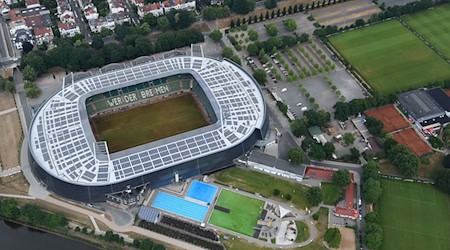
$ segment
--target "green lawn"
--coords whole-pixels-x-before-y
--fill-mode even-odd
[[[306,222],[300,221],[296,221],[297,232],[298,232],[295,242],[303,242],[307,240],[310,236],[309,227],[304,223]]]
[[[330,41],[333,45],[343,56],[365,79],[373,88],[384,94],[391,94],[400,91],[423,86],[433,81],[450,79],[450,64],[447,63],[397,20],[391,20],[379,24],[371,25],[367,27],[343,33],[330,37]]]
[[[306,194],[308,187],[292,182],[288,181],[284,179],[276,178],[274,176],[254,171],[246,170],[234,167],[219,172],[213,175],[213,176],[218,182],[232,186],[249,192],[258,193],[264,196],[282,201],[287,203],[291,202],[295,207],[303,209],[308,206],[306,199]],[[292,200],[288,202],[287,200],[281,198],[280,196],[290,194],[292,195]],[[281,193],[279,196],[273,196],[273,189],[279,189]]]
[[[341,196],[341,192],[338,187],[334,184],[332,183],[323,182],[322,181],[321,186],[324,204],[329,205],[336,205],[336,203],[340,200]]]
[[[433,9],[417,13],[418,14],[410,15],[401,18],[408,24],[408,25],[414,29],[430,43],[434,47],[439,50],[448,57],[450,57],[450,5],[446,5],[439,7],[434,7]]]
[[[189,131],[207,125],[202,113],[198,108],[194,99],[191,95],[184,95],[176,98],[129,110],[115,113],[111,115],[94,117],[91,121],[97,140],[103,141],[107,141],[110,153],[119,151],[171,136]]]
[[[447,249],[450,245],[450,197],[444,193],[439,191],[432,186],[424,184],[382,179],[383,194],[378,206],[379,212],[381,216],[384,240],[381,249],[388,250],[394,249],[398,250],[423,249]]]
[[[218,199],[216,205],[229,209],[231,213],[227,213],[214,209],[211,217],[208,223],[249,236],[253,236],[254,232],[254,229],[261,214],[262,209],[264,205],[264,201],[244,196],[228,190],[222,190]]]

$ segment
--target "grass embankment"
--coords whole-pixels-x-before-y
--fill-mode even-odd
[[[292,204],[296,207],[303,209],[308,206],[306,199],[306,194],[308,187],[289,181],[258,172],[234,167],[224,170],[213,175],[213,177],[219,182],[223,184],[230,185],[239,189],[254,193],[258,193],[266,197]],[[276,196],[273,193],[274,188],[280,190],[280,195]],[[280,196],[286,197],[287,193],[291,195],[292,199],[288,201]]]

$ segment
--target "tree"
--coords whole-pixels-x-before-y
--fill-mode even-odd
[[[12,199],[7,199],[3,200],[0,200],[0,214],[8,218],[12,219],[16,219],[19,217],[20,213],[20,211],[18,207],[17,208],[17,204],[16,200]]]
[[[23,69],[23,76],[24,80],[32,81],[36,80],[36,79],[38,75],[36,71],[32,66],[28,65]]]
[[[382,233],[383,235],[383,231],[381,227],[381,226],[376,223],[372,223],[370,222],[366,224],[366,234],[364,240],[364,241],[368,248],[373,249],[378,249],[381,245],[383,238]]]
[[[353,144],[355,140],[355,135],[354,137],[353,133],[345,133],[343,136],[343,140],[346,145],[351,145]]]
[[[158,29],[162,31],[166,31],[170,28],[170,24],[168,18],[165,16],[161,16],[159,17],[158,17],[157,21],[157,25]]]
[[[144,22],[150,25],[150,27],[156,27],[158,23],[157,20],[157,19],[153,14],[149,13],[150,14],[146,14],[143,19]]]
[[[272,9],[276,7],[277,5],[277,0],[265,0],[264,4],[267,9]]]
[[[37,98],[41,93],[42,92],[41,89],[34,84],[31,84],[31,86],[27,87],[24,88],[26,97],[31,98]]]
[[[249,39],[252,41],[256,41],[258,38],[258,32],[256,30],[252,29],[251,28],[248,32]]]
[[[304,118],[303,118],[299,120],[295,120],[292,124],[291,122],[291,130],[294,135],[294,136],[299,137],[303,135],[306,135],[308,130],[307,120]]]
[[[418,170],[419,166],[419,160],[417,156],[411,152],[411,151],[408,147],[401,145],[397,145],[388,151],[388,156],[394,166],[399,170],[401,174],[407,177],[411,177],[415,176]]]
[[[432,176],[435,182],[435,186],[439,189],[448,194],[450,194],[450,169],[439,169],[433,173],[433,176]]]
[[[377,119],[373,117],[367,117],[365,124],[368,130],[372,135],[376,136],[380,136],[384,126],[382,122]]]
[[[357,27],[361,27],[365,25],[365,21],[362,19],[357,19],[355,22],[355,26]]]
[[[278,32],[278,29],[276,25],[274,24],[269,24],[265,26],[267,32],[269,36],[276,36]]]
[[[99,50],[103,48],[104,44],[102,37],[99,35],[94,35],[93,34],[92,39],[91,47],[95,49]]]
[[[196,21],[193,11],[190,11],[182,9],[180,10],[178,10],[176,14],[175,12],[175,24],[172,24],[172,27],[176,29],[183,29],[188,27],[193,23]],[[174,10],[170,11],[171,12]]]
[[[372,223],[379,224],[381,221],[381,219],[379,215],[376,211],[375,211],[368,213],[364,218],[365,222],[368,223]]]
[[[220,33],[220,31],[216,29],[217,30],[215,30],[209,34],[209,36],[214,42],[218,43],[221,39],[223,35],[221,31]]]
[[[258,46],[254,43],[251,43],[253,44],[249,44],[247,47],[247,50],[250,56],[258,56],[259,50]]]
[[[323,110],[317,111],[313,110],[309,110],[304,112],[304,116],[308,118],[308,125],[311,126],[318,126],[322,128],[325,128],[330,120],[330,118],[331,118],[329,113]]]
[[[255,7],[255,1],[253,0],[231,0],[231,10],[234,12],[238,14],[246,14],[253,10]]]
[[[280,194],[280,190],[278,189],[274,189],[272,192],[274,196],[278,196]]]
[[[305,156],[303,150],[300,148],[290,148],[288,152],[288,157],[291,162],[295,164],[300,164],[304,162],[305,158]]]
[[[143,239],[139,247],[140,250],[150,250],[154,249],[154,243],[148,239]]]
[[[341,234],[338,228],[328,228],[326,232],[325,231],[324,239],[327,243],[329,247],[334,248],[338,248],[340,244],[341,240]]]
[[[229,47],[225,47],[222,49],[222,53],[221,53],[224,58],[231,58],[233,54],[234,54],[232,49]]]
[[[444,145],[443,141],[438,138],[434,136],[430,136],[430,138],[428,140],[432,146],[432,147],[437,149],[441,149]]]
[[[369,160],[363,167],[363,177],[364,181],[370,178],[374,179],[378,179],[379,177],[379,166],[377,162],[372,160]]]
[[[253,76],[257,82],[261,85],[265,85],[267,82],[267,75],[265,71],[261,69],[257,69],[253,74]]]
[[[388,151],[395,146],[399,144],[398,143],[396,140],[389,136],[386,136],[386,138],[384,138],[383,146],[384,146],[386,151]]]
[[[318,187],[313,187],[309,189],[308,190],[306,196],[308,202],[310,206],[316,206],[320,204],[323,200],[322,190]]]
[[[339,188],[344,189],[351,183],[351,179],[350,174],[348,170],[339,170],[335,172],[334,171],[332,178],[333,183]]]
[[[293,19],[287,19],[283,21],[283,23],[287,30],[291,32],[295,31],[297,28],[297,24],[295,20]]]
[[[380,181],[376,180],[372,178],[370,178],[363,182],[363,189],[362,189],[364,200],[368,203],[376,203],[381,196],[382,192]]]
[[[443,160],[443,164],[445,168],[450,168],[450,154],[449,154],[445,156],[444,156]]]
[[[333,143],[332,142],[328,142],[324,144],[323,147],[327,160],[328,159],[332,158],[332,154],[333,155],[335,151],[335,147]]]
[[[6,81],[5,84],[5,90],[10,93],[12,93],[12,94],[16,92],[16,88],[13,82],[9,81]]]
[[[277,101],[276,104],[280,111],[284,114],[286,114],[288,110],[288,108],[286,104],[285,104],[281,101]]]
[[[315,160],[320,161],[324,160],[326,157],[325,150],[324,152],[323,146],[317,143],[313,143],[315,144],[312,144],[310,149],[309,156],[311,158]]]

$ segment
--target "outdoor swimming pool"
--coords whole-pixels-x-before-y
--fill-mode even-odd
[[[213,200],[217,192],[218,188],[215,186],[211,185],[201,182],[197,181],[193,181],[188,191],[186,196],[191,198],[194,199],[205,202],[205,203],[210,204]]]
[[[159,192],[154,201],[152,205],[153,207],[172,213],[197,221],[203,221],[205,217],[208,210],[208,206],[201,205],[172,195],[166,194],[168,193]]]

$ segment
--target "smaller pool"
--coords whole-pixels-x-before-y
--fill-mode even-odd
[[[151,207],[153,207],[169,212],[197,221],[203,221],[205,217],[208,210],[207,206],[202,205],[171,195],[161,192],[159,192],[154,201]]]
[[[210,204],[213,200],[217,192],[218,188],[215,186],[211,185],[201,182],[197,181],[193,181],[188,191],[186,196],[191,198],[194,199],[205,202],[205,203]]]

